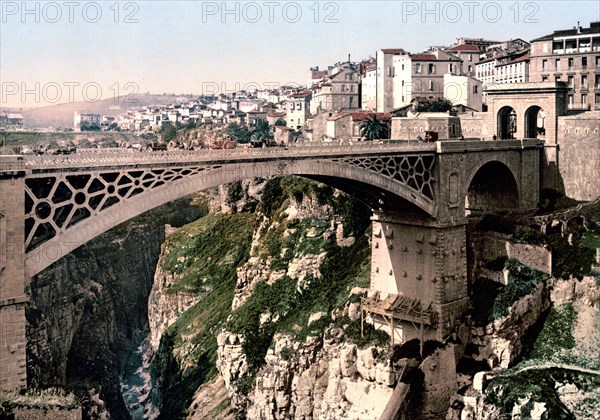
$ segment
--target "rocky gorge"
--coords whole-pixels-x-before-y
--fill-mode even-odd
[[[526,417],[540,411],[550,418],[560,412],[583,413],[599,408],[593,373],[566,373],[555,365],[577,366],[595,372],[600,366],[582,362],[586,355],[597,354],[598,287],[588,268],[593,264],[592,236],[599,233],[596,213],[586,214],[585,221],[576,225],[567,223],[560,233],[520,221],[507,233],[501,220],[483,220],[473,227],[471,253],[474,257],[472,293],[473,308],[456,332],[442,342],[426,342],[422,355],[415,341],[391,348],[388,335],[365,323],[361,334],[360,298],[368,293],[370,274],[370,211],[358,202],[326,186],[294,178],[275,178],[268,180],[250,180],[203,193],[122,226],[75,252],[33,280],[30,289],[28,368],[32,387],[60,386],[75,391],[82,403],[85,418],[130,418],[130,413],[122,399],[120,384],[123,365],[141,333],[149,335],[143,352],[152,381],[147,390],[158,418],[374,419],[390,413],[392,401],[399,401],[398,418],[500,418],[515,409]],[[560,385],[551,393],[523,380],[520,369],[536,369],[543,363]],[[555,279],[542,263],[551,250],[551,271],[561,273]],[[562,336],[573,340],[554,339],[550,330],[560,324]],[[540,383],[555,386],[544,376]]]

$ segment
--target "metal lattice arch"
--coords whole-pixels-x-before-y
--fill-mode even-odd
[[[348,158],[271,160],[247,163],[227,163],[165,167],[139,167],[109,168],[91,171],[78,168],[51,173],[40,171],[26,177],[25,217],[26,272],[29,276],[33,276],[84,243],[134,217],[159,206],[199,191],[245,179],[270,177],[276,175],[298,175],[323,182],[357,197],[374,209],[385,209],[407,207],[430,217],[435,214],[434,185],[435,154],[417,154],[419,155]]]

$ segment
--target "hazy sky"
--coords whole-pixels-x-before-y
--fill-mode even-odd
[[[503,40],[514,38],[532,39],[558,30],[571,28],[579,22],[587,28],[591,21],[600,19],[600,1],[456,1],[452,2],[416,1],[296,1],[219,2],[203,1],[96,1],[21,2],[1,0],[0,55],[1,106],[39,106],[75,100],[105,98],[137,92],[167,93],[195,93],[235,90],[237,86],[265,86],[290,82],[306,83],[309,66],[323,66],[347,59],[348,53],[355,62],[374,54],[378,48],[403,48],[411,52],[419,52],[432,45],[450,45],[460,36]]]

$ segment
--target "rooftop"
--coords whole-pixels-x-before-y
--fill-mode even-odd
[[[551,40],[557,37],[572,36],[578,35],[593,34],[600,34],[600,21],[591,22],[589,28],[577,27],[573,27],[572,29],[564,30],[559,30],[555,31],[551,34],[540,37],[533,40],[531,42]]]
[[[475,45],[471,44],[461,44],[449,48],[446,50],[451,51],[465,51],[480,52],[479,48]]]
[[[437,59],[437,57],[433,54],[412,54],[410,56],[413,61],[436,61]]]
[[[407,52],[403,49],[397,48],[399,49],[381,49],[382,52],[386,54],[404,54]]]

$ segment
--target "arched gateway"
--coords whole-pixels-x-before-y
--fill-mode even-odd
[[[365,144],[360,146],[189,152],[145,153],[112,152],[61,156],[20,156],[0,157],[0,283],[0,317],[2,321],[0,357],[4,360],[0,377],[0,390],[25,386],[25,283],[33,276],[79,246],[120,223],[153,208],[200,190],[248,178],[281,175],[299,175],[325,183],[358,197],[374,210],[371,289],[388,295],[400,295],[421,308],[428,338],[441,339],[450,332],[467,308],[465,234],[465,196],[479,197],[486,184],[485,178],[500,164],[516,184],[518,192],[506,201],[514,211],[528,211],[536,206],[538,198],[537,186],[540,144],[536,141],[456,142],[428,143],[394,142],[388,145]],[[396,310],[381,313],[398,321],[392,335],[408,339],[412,330],[401,326],[414,321],[414,315]],[[485,203],[493,199],[481,196],[478,202]]]

